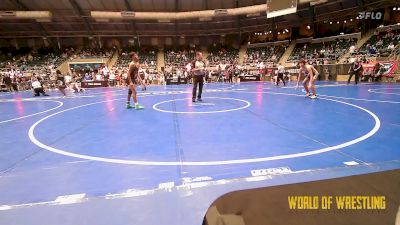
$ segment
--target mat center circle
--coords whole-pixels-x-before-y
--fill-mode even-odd
[[[191,114],[193,114],[223,113],[240,110],[247,108],[252,104],[245,100],[235,98],[213,97],[206,97],[202,101],[192,102],[192,98],[175,99],[159,102],[153,105],[153,109],[165,113]]]

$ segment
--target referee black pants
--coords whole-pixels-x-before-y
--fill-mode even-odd
[[[348,82],[347,83],[349,84],[351,80],[351,79],[353,76],[354,74],[355,76],[355,84],[358,84],[359,78],[359,73],[357,72],[353,72],[355,71],[351,72],[349,78],[348,77]]]
[[[40,94],[45,95],[47,94],[45,93],[43,88],[34,88],[34,96],[40,96]]]
[[[284,74],[282,73],[278,73],[276,84],[276,86],[277,84],[278,86],[281,79],[285,87],[286,85],[283,75],[284,77]]]
[[[201,99],[202,91],[204,83],[204,76],[202,75],[193,75],[193,83],[192,98],[195,99],[196,97],[197,90],[197,86],[199,86],[199,91],[196,98]]]

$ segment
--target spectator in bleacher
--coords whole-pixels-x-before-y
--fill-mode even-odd
[[[356,48],[354,44],[352,45],[351,46],[349,49],[350,54],[354,53]]]
[[[387,49],[389,52],[393,51],[395,48],[395,46],[392,41],[388,46]]]
[[[89,81],[92,80],[92,76],[88,73],[85,73],[84,78],[85,81]]]
[[[103,81],[104,80],[104,76],[100,73],[98,72],[95,76],[95,80],[98,81]]]
[[[376,55],[377,51],[376,53],[376,48],[374,46],[370,45],[369,47],[368,45],[368,54],[371,55]]]

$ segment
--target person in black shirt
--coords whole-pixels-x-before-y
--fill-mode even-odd
[[[57,87],[61,93],[62,93],[65,98],[66,95],[66,91],[65,93],[66,86],[65,82],[64,75],[63,76],[60,70],[57,70],[56,73],[57,78],[56,79]]]
[[[349,84],[351,79],[353,76],[354,74],[355,76],[355,84],[357,85],[359,80],[359,76],[361,72],[362,68],[362,66],[359,60],[357,59],[350,68],[349,71],[349,75],[351,76],[349,76],[347,84]]]
[[[11,92],[14,90],[12,84],[12,80],[7,74],[3,79],[3,81],[6,86],[8,91]]]
[[[198,101],[202,101],[201,97],[204,83],[204,79],[206,72],[206,63],[203,59],[203,56],[201,52],[197,52],[196,55],[196,61],[195,59],[192,63],[193,85],[192,94],[192,102],[195,102],[196,100],[197,86],[199,86],[199,91],[197,95],[197,99]]]

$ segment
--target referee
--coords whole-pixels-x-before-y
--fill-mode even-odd
[[[277,71],[278,74],[276,82],[276,85],[279,86],[279,82],[281,79],[285,87],[286,85],[284,78],[285,69],[283,65],[281,64],[283,63],[279,63]]]
[[[193,82],[192,98],[192,102],[196,102],[196,95],[197,93],[197,99],[198,101],[202,101],[201,94],[202,96],[202,91],[204,83],[204,79],[206,72],[206,63],[203,59],[203,56],[201,52],[197,52],[196,55],[196,59],[192,62],[192,66]],[[198,95],[197,92],[197,86],[199,86],[199,90]]]

